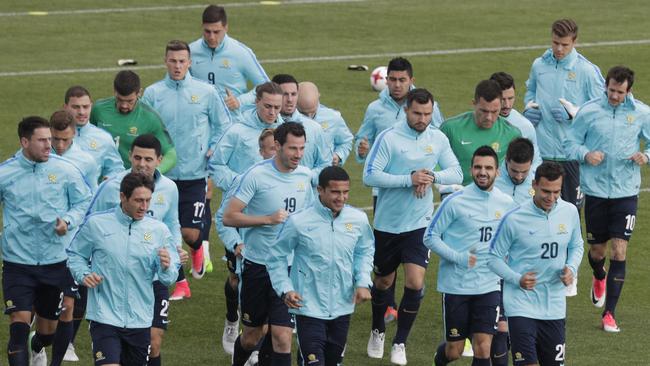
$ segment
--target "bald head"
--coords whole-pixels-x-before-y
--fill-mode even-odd
[[[299,87],[298,98],[297,106],[300,112],[310,117],[314,116],[317,110],[319,103],[319,99],[320,95],[317,87],[314,83],[307,81],[299,83]]]

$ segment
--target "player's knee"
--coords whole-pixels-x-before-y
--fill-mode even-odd
[[[594,261],[600,261],[605,258],[606,252],[606,244],[594,244],[592,245],[591,245],[589,250],[589,254]]]
[[[626,259],[627,243],[627,241],[620,239],[613,239],[612,241],[611,254],[610,258],[615,260],[622,261]]]
[[[196,249],[199,247],[195,247],[198,241],[200,246],[201,242],[203,241],[199,242],[200,238],[200,230],[191,228],[183,228],[181,231],[182,237],[185,243],[192,247]]]
[[[274,352],[281,353],[287,353],[291,352],[292,332],[292,328],[279,326],[273,326],[271,327],[273,346]]]
[[[508,323],[505,321],[499,321],[497,324],[497,332],[503,332],[507,334],[508,332]]]
[[[25,323],[29,325],[31,322],[31,312],[29,311],[17,311],[10,313],[10,323]]]
[[[238,287],[239,282],[239,278],[236,274],[230,273],[228,279],[230,286],[234,288]]]
[[[484,359],[486,358],[490,358],[490,353],[492,342],[492,337],[484,336],[486,337],[475,337],[472,341],[472,346],[475,357]]]
[[[380,290],[386,290],[391,287],[394,281],[394,276],[395,275],[392,274],[385,276],[375,276],[374,281],[374,285]]]
[[[251,350],[256,348],[258,343],[264,335],[264,327],[252,327],[244,326],[241,333],[240,338],[240,342],[243,348],[247,350]]]
[[[463,340],[464,341],[452,342],[447,342],[445,346],[445,352],[446,358],[450,361],[456,360],[460,358],[462,354],[464,347],[465,341]]]

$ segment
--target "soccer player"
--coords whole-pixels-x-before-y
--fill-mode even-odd
[[[337,166],[343,166],[350,153],[352,146],[353,136],[348,127],[340,112],[320,104],[320,94],[316,85],[312,82],[304,81],[299,84],[299,89],[297,105],[301,113],[319,123],[322,128],[328,144],[333,150],[333,156],[332,165]]]
[[[559,99],[563,98],[574,105],[579,106],[590,100],[601,96],[604,84],[600,69],[575,50],[575,46],[578,33],[578,25],[571,19],[560,19],[553,23],[551,29],[551,48],[533,62],[526,85],[527,89],[524,100],[525,108],[523,114],[536,128],[540,154],[543,160],[559,161],[565,172],[562,190],[562,198],[580,208],[583,200],[580,190],[579,162],[568,157],[563,147],[566,139],[568,129],[572,122],[571,117]]]
[[[500,85],[494,80],[483,80],[478,83],[475,89],[473,102],[474,111],[469,111],[453,117],[445,121],[440,128],[449,140],[451,147],[459,161],[463,170],[463,186],[472,183],[471,162],[474,151],[481,146],[490,146],[498,154],[498,165],[503,161],[508,144],[515,138],[521,136],[520,130],[509,123],[500,115],[502,94]]]
[[[422,241],[424,231],[433,213],[433,196],[431,185],[437,182],[445,184],[457,184],[462,180],[461,169],[447,139],[439,130],[430,128],[433,110],[433,96],[426,89],[413,89],[407,94],[405,110],[406,118],[380,134],[374,143],[364,167],[363,181],[366,185],[378,188],[377,204],[374,217],[375,252],[374,257],[374,284],[372,290],[372,320],[371,333],[367,349],[368,356],[372,358],[383,358],[385,331],[384,315],[392,296],[390,289],[395,280],[396,270],[403,263],[405,283],[404,292],[398,311],[397,328],[391,351],[391,362],[400,365],[407,364],[405,346],[409,332],[415,320],[423,295],[425,271],[429,260],[429,253]],[[442,170],[432,172],[438,164]]]
[[[204,225],[204,213],[206,209],[207,177],[207,162],[216,147],[218,140],[231,123],[228,111],[223,101],[214,88],[203,82],[192,77],[188,72],[191,63],[189,46],[185,42],[174,40],[166,44],[165,55],[166,75],[164,79],[153,84],[146,88],[142,100],[159,113],[172,138],[177,150],[177,164],[165,175],[176,183],[179,191],[179,215],[183,240],[190,246],[192,255],[192,275],[198,279],[202,278],[206,269],[201,229]],[[189,285],[181,269],[179,279],[171,299],[180,299],[191,296]]]
[[[163,175],[176,165],[176,151],[173,143],[159,115],[149,106],[139,101],[142,92],[139,75],[130,70],[124,70],[117,73],[113,82],[114,96],[109,98],[101,99],[94,103],[90,115],[90,123],[103,129],[112,135],[124,165],[127,169],[131,167],[129,156],[133,140],[139,135],[151,133],[159,140],[162,146],[163,159],[158,169]]]
[[[154,288],[152,284],[156,277],[164,286],[170,285],[177,278],[178,257],[174,255],[176,251],[176,242],[166,225],[148,215],[154,189],[154,180],[146,175],[132,172],[124,176],[120,184],[120,206],[107,211],[102,211],[89,215],[75,237],[68,251],[70,257],[68,265],[76,281],[89,289],[87,318],[90,322],[94,365],[143,365],[147,363],[151,339],[154,303]]]
[[[212,180],[224,192],[228,190],[233,181],[234,177],[242,173],[256,163],[262,160],[259,151],[258,139],[261,131],[267,128],[274,128],[284,121],[279,117],[282,106],[283,92],[279,85],[272,82],[266,82],[256,87],[256,95],[255,108],[246,110],[242,114],[241,121],[232,125],[224,134],[217,145],[214,153],[209,161],[208,166]]]
[[[511,141],[506,151],[505,159],[499,168],[500,173],[495,182],[495,186],[504,193],[511,196],[516,204],[522,204],[535,194],[532,188],[533,173],[531,175],[534,157],[534,146],[530,139],[520,137]]]
[[[191,43],[190,47],[194,62],[190,70],[191,74],[197,78],[209,82],[218,90],[230,110],[237,111],[241,106],[253,103],[255,98],[255,86],[269,81],[268,77],[252,50],[242,43],[227,35],[228,29],[227,13],[223,7],[215,5],[208,5],[202,15],[203,37]],[[253,87],[249,92],[248,88],[249,82]]]
[[[503,72],[497,72],[490,75],[490,80],[494,80],[498,83],[502,90],[500,115],[520,130],[522,137],[527,138],[533,145],[534,149],[533,172],[535,167],[539,165],[542,161],[537,144],[537,140],[535,128],[531,122],[526,119],[523,115],[514,108],[514,104],[516,99],[516,95],[514,79],[510,74]]]
[[[50,117],[50,123],[52,152],[73,162],[81,171],[87,183],[93,192],[97,188],[97,184],[99,179],[99,168],[94,159],[90,154],[84,151],[76,144],[74,144],[74,138],[76,134],[74,117],[65,110],[60,110],[53,113]]]
[[[3,205],[2,253],[3,257],[2,280],[5,312],[10,318],[7,354],[9,365],[27,366],[30,358],[27,345],[33,311],[37,315],[36,332],[31,341],[33,365],[43,366],[47,364],[44,347],[53,344],[53,353],[63,355],[67,349],[72,331],[72,323],[62,321],[57,324],[63,300],[63,288],[68,285],[69,273],[66,266],[67,257],[65,249],[69,242],[68,231],[74,231],[81,224],[91,199],[91,192],[79,169],[68,160],[52,154],[50,123],[46,120],[35,115],[23,119],[18,125],[18,132],[21,148],[16,155],[0,164],[0,199]]]
[[[75,141],[81,149],[89,153],[95,160],[100,169],[100,180],[114,175],[124,170],[124,167],[112,137],[105,131],[89,123],[89,117],[91,112],[92,104],[91,98],[87,89],[81,86],[73,86],[68,89],[65,94],[63,108],[73,115],[76,125],[77,132],[74,138]]]
[[[284,74],[278,74],[273,77],[272,81],[278,84],[283,91],[283,99],[281,111],[281,116],[285,122],[290,121],[299,123],[303,125],[307,138],[304,154],[300,162],[300,164],[312,170],[312,186],[316,187],[320,171],[324,168],[332,164],[332,147],[328,142],[320,125],[312,119],[305,116],[300,113],[297,108],[298,88],[298,82],[292,75]]]
[[[184,262],[184,251],[180,250],[182,243],[178,213],[178,189],[172,180],[162,175],[158,169],[162,160],[162,147],[158,139],[153,134],[144,134],[135,138],[130,149],[130,169],[102,183],[94,196],[89,212],[95,212],[109,210],[120,205],[120,185],[123,178],[132,172],[142,174],[152,179],[156,187],[147,214],[165,224],[172,235],[175,245],[179,250],[181,262]],[[154,306],[153,321],[151,331],[151,347],[148,365],[152,366],[161,364],[160,352],[163,338],[168,323],[169,295],[167,287],[157,280],[153,282],[154,294]]]
[[[230,354],[234,354],[234,343],[239,333],[239,317],[238,313],[239,301],[239,275],[241,271],[241,262],[242,252],[245,246],[240,234],[236,228],[225,226],[223,223],[223,214],[229,203],[229,199],[235,192],[240,182],[242,176],[239,175],[234,178],[229,190],[223,193],[220,207],[215,215],[215,220],[218,234],[225,248],[225,256],[229,272],[229,276],[224,288],[227,309],[223,335],[222,336],[222,345],[226,353]],[[269,128],[263,130],[258,139],[259,153],[264,160],[272,158],[276,153],[276,149],[273,130]]]
[[[291,344],[293,323],[287,307],[272,289],[269,275],[265,266],[268,258],[269,248],[273,243],[282,223],[286,221],[289,214],[309,206],[313,200],[311,184],[312,172],[299,164],[305,149],[305,130],[301,124],[293,122],[285,122],[275,130],[274,135],[277,152],[274,158],[260,162],[249,169],[242,177],[224,212],[223,221],[224,225],[241,228],[240,232],[245,246],[240,293],[243,331],[234,344],[233,366],[242,366],[248,359],[250,355],[264,335],[264,324],[269,324],[273,344],[272,365],[287,366],[291,363]],[[292,261],[287,258],[286,267]],[[267,355],[260,354],[261,359]]]
[[[580,176],[585,197],[585,216],[587,239],[590,245],[588,257],[593,273],[591,295],[593,304],[597,307],[605,306],[602,316],[602,328],[608,332],[620,332],[615,320],[615,309],[623,287],[626,271],[626,258],[627,246],[635,226],[638,196],[641,179],[639,167],[648,163],[650,151],[650,108],[633,97],[631,90],[634,80],[634,71],[622,65],[609,69],[606,79],[606,93],[582,106],[577,115],[567,137],[566,151],[569,157],[580,162]],[[609,270],[605,269],[607,242],[611,240]],[[645,151],[640,151],[642,139],[645,144]]]
[[[296,318],[299,349],[305,364],[325,366],[341,364],[347,337],[351,315],[356,304],[370,299],[371,276],[374,247],[372,230],[365,213],[346,205],[350,189],[350,178],[343,168],[332,166],[321,170],[318,187],[319,199],[314,205],[291,216],[283,225],[274,244],[270,246],[270,258],[266,263],[273,287]],[[290,277],[287,271],[287,259],[293,253]]]
[[[442,295],[446,342],[441,343],[437,350],[434,362],[436,366],[446,365],[450,362],[461,357],[466,339],[471,337],[474,357],[472,365],[491,365],[490,354],[492,339],[497,332],[496,322],[499,316],[500,292],[500,279],[485,265],[490,241],[502,216],[513,207],[513,199],[493,186],[498,174],[498,156],[490,146],[481,146],[473,153],[470,170],[473,182],[462,189],[446,198],[438,209],[425,234],[424,245],[440,256],[437,289]]]
[[[565,350],[566,286],[572,283],[579,267],[583,251],[583,243],[578,212],[573,205],[560,199],[563,176],[562,166],[556,162],[545,162],[536,169],[533,185],[536,194],[529,201],[510,211],[504,216],[490,245],[489,267],[504,280],[503,297],[509,328],[514,365],[565,365]]]

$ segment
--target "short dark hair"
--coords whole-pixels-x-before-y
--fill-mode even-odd
[[[138,135],[133,141],[131,147],[131,151],[133,151],[134,147],[138,147],[148,149],[154,149],[157,157],[162,156],[162,150],[160,141],[152,134],[148,133],[149,134]]]
[[[153,193],[155,186],[154,181],[152,177],[149,177],[141,173],[134,172],[130,172],[124,176],[120,184],[120,192],[124,194],[127,199],[130,198],[134,190],[140,187],[148,188]]]
[[[165,50],[165,54],[166,54],[170,51],[187,51],[189,55],[190,54],[190,50],[189,46],[186,42],[179,40],[172,40],[167,43]]]
[[[350,179],[349,175],[342,167],[336,166],[328,166],[321,171],[319,175],[318,185],[323,188],[326,188],[329,184],[330,181],[349,181]]]
[[[137,93],[140,91],[141,85],[139,76],[134,71],[128,70],[124,70],[117,73],[114,79],[113,86],[116,93],[122,96],[127,96],[133,93]]]
[[[492,80],[481,80],[477,85],[475,89],[474,101],[478,103],[479,99],[482,98],[487,102],[491,102],[497,98],[500,100],[502,90],[500,86],[496,81]]]
[[[263,129],[258,138],[258,143],[260,150],[263,146],[263,142],[267,137],[272,136],[274,137],[274,129],[272,128],[267,128]]]
[[[209,5],[204,9],[202,16],[202,23],[216,23],[221,22],[223,26],[227,25],[227,15],[224,7],[216,5]]]
[[[615,66],[610,69],[609,70],[606,77],[606,85],[609,85],[610,78],[618,83],[622,83],[626,81],[628,82],[627,89],[629,92],[634,82],[634,75],[635,75],[634,71],[629,68],[625,66],[619,65],[620,66]]]
[[[491,75],[489,79],[497,82],[499,85],[502,91],[506,90],[511,88],[516,89],[515,87],[514,78],[509,74],[505,72],[496,72]]]
[[[553,161],[545,161],[540,165],[536,168],[535,175],[535,181],[538,182],[543,178],[545,178],[549,181],[554,181],[561,177],[564,177],[564,170],[562,165],[557,162]]]
[[[495,162],[495,166],[498,166],[499,162],[498,156],[494,149],[492,147],[485,145],[483,145],[476,149],[472,155],[471,164],[473,167],[474,158],[478,156],[481,157],[489,156],[493,158]]]
[[[276,83],[272,81],[268,81],[270,82],[266,82],[259,85],[255,88],[256,94],[256,98],[257,100],[261,100],[263,96],[264,92],[265,93],[273,95],[282,95],[283,93],[282,89],[280,88],[279,84]]]
[[[91,97],[89,92],[85,87],[78,85],[68,88],[65,94],[64,101],[67,105],[71,97],[79,98],[85,96]]]
[[[430,101],[433,105],[434,101],[434,97],[427,89],[421,88],[411,89],[407,94],[407,98],[406,105],[409,109],[414,101],[419,104],[426,104]]]
[[[302,124],[295,122],[288,121],[282,124],[275,129],[274,134],[274,138],[281,146],[285,144],[287,139],[287,135],[291,134],[296,137],[306,137],[306,133],[304,128]]]
[[[18,134],[19,138],[25,138],[30,139],[34,133],[35,129],[40,128],[50,128],[49,122],[45,119],[39,116],[29,116],[24,118],[19,122],[18,127]]]
[[[391,71],[406,71],[409,77],[413,77],[413,69],[411,63],[405,58],[401,57],[397,57],[390,60],[388,64],[387,70],[387,74],[390,74]]]
[[[279,85],[281,85],[287,83],[293,83],[297,86],[299,85],[297,79],[296,81],[295,77],[289,74],[276,74],[272,79],[271,81]]]
[[[516,163],[521,164],[525,163],[532,162],[534,157],[534,147],[532,143],[528,138],[519,137],[512,140],[509,144],[506,153],[506,161],[512,161]]]
[[[574,20],[570,19],[560,19],[553,22],[551,29],[553,34],[559,37],[564,37],[571,36],[575,40],[578,34],[578,26]]]
[[[63,109],[56,111],[50,116],[49,122],[52,129],[59,131],[64,131],[69,128],[73,128],[76,126],[73,115],[67,111]]]

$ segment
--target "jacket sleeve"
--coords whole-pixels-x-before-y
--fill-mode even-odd
[[[334,152],[340,159],[340,166],[343,166],[349,155],[352,148],[352,142],[354,137],[347,126],[343,117],[339,115],[336,119],[335,125],[334,136]]]
[[[173,190],[169,198],[170,200],[170,208],[167,212],[163,219],[163,223],[165,224],[170,231],[174,242],[174,248],[183,244],[181,232],[181,228],[180,224],[178,211],[179,199],[178,190]]]
[[[373,283],[371,279],[371,273],[373,268],[374,252],[374,237],[371,226],[369,224],[366,217],[363,223],[362,233],[358,240],[354,250],[353,267],[354,284],[356,288],[370,288]]]
[[[68,257],[67,265],[73,278],[77,283],[82,284],[85,276],[91,273],[90,263],[90,259],[92,255],[95,238],[93,237],[93,233],[100,234],[100,233],[92,229],[87,221],[79,227],[80,228],[74,236],[70,245],[66,250]]]
[[[384,172],[384,170],[390,161],[391,158],[390,149],[385,139],[381,138],[390,130],[385,130],[380,136],[370,150],[366,159],[363,174],[363,181],[365,185],[373,187],[386,188],[403,188],[412,186],[411,178],[409,174],[401,175],[396,175]]]
[[[245,47],[246,54],[244,64],[244,72],[246,80],[250,82],[254,86],[250,89],[254,91],[256,86],[261,84],[270,80],[268,76],[255,55],[252,50],[247,47]]]
[[[236,228],[225,226],[223,223],[223,213],[229,202],[228,197],[225,197],[222,201],[220,206],[215,215],[216,226],[219,237],[225,248],[228,252],[232,252],[235,245],[243,243],[243,240],[239,234]],[[227,193],[229,196],[230,192]]]
[[[227,165],[238,143],[238,137],[236,133],[231,133],[232,129],[229,129],[221,138],[215,147],[212,155],[208,163],[208,168],[209,174],[215,184],[224,192],[226,192],[232,183],[235,176],[238,174]]]
[[[209,149],[214,151],[221,137],[232,124],[230,113],[225,103],[216,89],[212,88],[209,103],[209,109],[208,113],[210,128],[210,135]]]
[[[438,163],[442,170],[434,172],[435,179],[436,183],[448,185],[453,184],[461,184],[463,180],[463,173],[457,158],[452,150],[448,140],[444,134],[441,133],[440,144],[443,146],[441,154],[439,158]],[[433,170],[434,166],[430,168]]]
[[[71,178],[67,185],[67,193],[69,205],[69,209],[62,217],[63,220],[70,223],[68,229],[69,230],[78,227],[83,221],[90,205],[92,198],[91,190],[78,168],[70,169]]]
[[[590,124],[585,116],[591,113],[582,113],[579,111],[575,118],[574,122],[570,126],[567,132],[566,140],[563,145],[568,158],[572,160],[576,160],[580,162],[584,161],[585,157],[589,150],[585,145],[586,139],[586,135],[589,129]]]
[[[567,248],[568,252],[567,257],[566,264],[572,271],[574,276],[578,275],[578,270],[583,256],[584,248],[584,242],[582,237],[581,230],[580,219],[578,214],[572,211],[574,214],[573,227],[571,239],[569,243]]]
[[[507,282],[518,285],[522,274],[518,273],[511,269],[505,261],[505,259],[509,252],[513,239],[512,229],[507,216],[502,219],[502,220],[490,245],[490,250],[488,258],[488,267]]]
[[[439,103],[435,101],[434,105],[433,114],[432,116],[431,127],[436,127],[434,128],[439,129],[445,119],[440,109],[439,108]]]
[[[424,241],[425,246],[434,252],[442,258],[446,260],[454,263],[467,269],[469,260],[469,253],[462,253],[455,250],[443,241],[442,235],[455,220],[455,211],[453,207],[448,204],[455,196],[450,196],[445,199],[436,213],[432,221],[425,232]]]
[[[535,101],[536,93],[536,89],[537,85],[535,67],[536,69],[537,60],[532,64],[528,79],[525,84],[527,89],[524,98],[524,107],[531,101]]]
[[[287,271],[287,259],[297,245],[298,239],[297,231],[295,227],[295,216],[291,216],[285,223],[278,234],[274,242],[269,248],[269,258],[266,265],[272,285],[275,291],[279,296],[290,291],[294,291],[294,287]]]
[[[370,107],[365,112],[364,118],[360,127],[355,137],[354,150],[355,157],[358,163],[363,164],[366,158],[361,158],[358,154],[358,148],[360,141],[364,138],[368,139],[369,145],[372,146],[376,132],[376,128],[374,122],[373,113]]]
[[[171,233],[167,228],[163,226],[164,233],[163,238],[163,242],[160,247],[168,250],[170,257],[170,263],[167,269],[163,269],[160,263],[160,259],[156,251],[156,259],[155,263],[157,275],[160,282],[165,285],[168,286],[174,283],[178,276],[178,270],[180,266],[180,262],[177,250],[177,244]]]
[[[317,134],[315,143],[317,147],[315,152],[317,155],[315,161],[315,165],[312,170],[312,186],[316,187],[318,184],[318,178],[321,171],[326,167],[331,166],[333,157],[332,154],[332,147],[327,143],[321,130],[319,129],[319,133]]]

